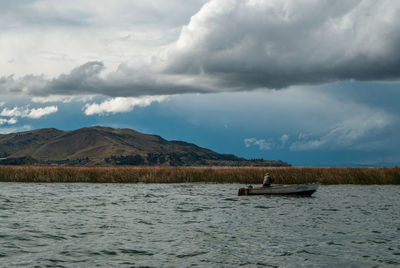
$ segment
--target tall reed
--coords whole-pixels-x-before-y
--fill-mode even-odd
[[[57,166],[0,166],[0,182],[77,182],[100,183],[174,183],[197,182],[226,183],[253,184],[261,184],[265,173],[268,172],[275,178],[275,183],[288,184],[295,184],[315,182],[320,182],[323,184],[400,184],[400,167],[372,167],[368,168],[350,167],[180,167],[158,166],[68,166],[59,167]]]

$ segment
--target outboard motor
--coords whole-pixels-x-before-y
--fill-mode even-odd
[[[247,187],[242,187],[244,188],[239,188],[238,192],[238,196],[244,195],[248,195],[249,191],[249,188]]]

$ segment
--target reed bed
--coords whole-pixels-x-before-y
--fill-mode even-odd
[[[274,177],[275,183],[288,184],[294,184],[315,182],[319,182],[323,184],[400,184],[400,167],[348,167],[179,167],[157,166],[63,166],[0,166],[0,182],[34,182],[49,183],[62,182],[75,183],[79,182],[88,183],[180,183],[197,182],[220,183],[261,184],[265,173],[268,172]]]

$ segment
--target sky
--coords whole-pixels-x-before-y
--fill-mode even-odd
[[[222,153],[233,154],[250,159],[257,158],[285,161],[296,166],[395,166],[400,164],[400,0],[341,0],[332,2],[328,0],[146,0],[90,0],[80,1],[26,0],[12,1],[0,0],[0,134],[50,127],[67,130],[96,125],[133,129],[146,133],[159,135],[169,140],[183,140]]]

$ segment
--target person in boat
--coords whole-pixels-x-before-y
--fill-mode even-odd
[[[266,173],[264,177],[263,186],[264,187],[270,187],[271,185],[274,181],[274,180],[270,175],[269,173]]]

